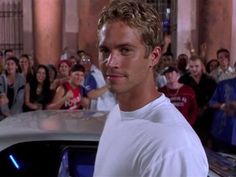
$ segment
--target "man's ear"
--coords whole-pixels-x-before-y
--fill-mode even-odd
[[[153,67],[158,63],[161,56],[161,49],[158,45],[157,47],[155,47],[152,51],[150,55],[151,59],[150,57],[150,62],[149,66],[152,67]]]

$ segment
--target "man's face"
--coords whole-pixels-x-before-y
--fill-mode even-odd
[[[194,61],[190,60],[189,63],[189,70],[192,76],[197,77],[202,75],[203,71],[203,65],[201,61],[200,60],[196,60]]]
[[[228,53],[224,52],[222,52],[218,54],[218,58],[220,65],[220,67],[224,70],[228,68],[230,63],[230,62],[229,58]]]
[[[75,71],[73,72],[72,72],[70,76],[71,80],[71,83],[75,86],[79,86],[82,82],[84,79],[84,73],[81,71]]]
[[[178,83],[179,75],[176,71],[173,71],[165,73],[165,76],[167,80],[167,83],[173,84]]]
[[[131,28],[122,22],[116,22],[105,24],[99,32],[98,36],[99,40],[99,60],[100,66],[106,78],[111,90],[117,93],[135,92],[136,91],[140,93],[145,87],[145,83],[152,74],[152,70],[150,68],[151,59],[150,55],[145,59],[145,48],[144,44],[141,39],[140,35],[137,29]]]

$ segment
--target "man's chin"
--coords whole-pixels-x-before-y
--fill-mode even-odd
[[[115,94],[119,94],[124,92],[125,91],[121,88],[116,86],[110,86],[108,87],[110,91],[111,92]]]

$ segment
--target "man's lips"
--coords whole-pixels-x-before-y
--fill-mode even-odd
[[[107,79],[118,79],[126,77],[127,76],[123,74],[113,73],[110,74],[109,72],[108,74],[106,74]]]

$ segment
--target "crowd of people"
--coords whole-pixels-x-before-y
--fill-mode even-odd
[[[171,54],[172,53],[164,53],[161,58],[159,63],[156,68],[156,83],[158,90],[164,93],[185,117],[198,134],[201,139],[203,144],[208,147],[217,150],[236,152],[236,132],[234,127],[236,126],[236,118],[235,110],[236,101],[235,97],[236,89],[234,82],[236,78],[236,72],[235,67],[230,65],[231,61],[230,56],[230,51],[224,48],[221,48],[216,51],[216,58],[208,61],[205,57],[197,54],[196,52],[192,53],[190,49],[189,54],[182,53],[175,60]]]
[[[77,56],[72,55],[67,58],[62,58],[57,66],[51,64],[35,66],[29,55],[23,53],[18,59],[14,54],[13,50],[9,49],[0,53],[1,58],[0,65],[1,74],[0,77],[0,120],[17,113],[45,109],[87,109],[109,111],[117,102],[115,94],[110,91],[103,75],[99,68],[92,64],[91,56],[83,50],[77,50]],[[159,63],[155,67],[156,83],[157,89],[161,92],[165,94],[184,116],[189,123],[196,131],[205,146],[216,148],[224,143],[231,149],[235,149],[236,141],[236,130],[234,133],[234,124],[236,127],[235,116],[236,102],[236,88],[234,82],[236,75],[235,67],[230,66],[230,53],[227,49],[221,48],[216,53],[217,59],[212,59],[207,62],[203,57],[195,53],[185,54],[180,54],[175,60],[170,52],[162,53]]]
[[[82,50],[77,51],[77,56],[62,57],[58,65],[35,65],[27,54],[21,55],[18,59],[12,50],[7,50],[2,53],[0,83],[0,120],[21,112],[45,109],[86,109],[110,111],[100,140],[96,159],[94,176],[206,176],[208,172],[208,163],[203,146],[222,151],[236,153],[236,73],[235,68],[230,66],[230,54],[229,50],[222,48],[216,51],[216,58],[207,62],[199,55],[190,50],[190,54],[181,54],[175,59],[172,54],[168,52],[168,44],[164,43],[163,48],[159,47],[160,27],[161,23],[158,13],[149,6],[140,1],[128,0],[111,1],[102,11],[98,24],[98,43],[101,68],[106,74],[106,79],[100,69],[93,64],[91,56],[86,52]],[[169,35],[164,41],[170,43]]]
[[[43,64],[33,65],[33,61],[29,55],[23,54],[19,57],[15,56],[14,51],[9,49],[1,53],[1,60],[0,67],[1,65],[0,86],[0,120],[1,120],[15,114],[23,112],[50,109],[68,109],[72,110],[79,109],[88,109],[104,111],[109,111],[116,103],[116,95],[109,91],[102,73],[96,66],[92,64],[92,60],[89,54],[81,50],[78,51],[78,56],[71,56],[68,58],[61,58],[58,67],[52,64],[44,65]]]
[[[13,50],[9,49],[0,53],[1,58],[0,67],[1,71],[0,80],[0,120],[17,113],[45,109],[87,109],[109,111],[117,103],[115,94],[110,91],[103,75],[99,68],[92,64],[91,56],[83,50],[79,50],[76,57],[73,55],[67,58],[62,58],[57,66],[51,64],[35,66],[29,55],[23,53],[18,59],[14,54]],[[236,130],[234,133],[234,124],[236,127],[235,116],[236,103],[235,88],[234,81],[236,77],[236,72],[234,67],[230,66],[230,53],[227,49],[221,48],[216,53],[217,59],[213,59],[206,62],[202,56],[190,52],[190,56],[187,54],[180,54],[175,60],[172,54],[167,52],[162,54],[159,62],[156,66],[156,85],[158,90],[166,95],[170,100],[179,110],[201,138],[203,145],[211,147],[218,147],[217,144],[224,142],[229,145],[236,146]],[[215,144],[213,142],[221,142]]]

